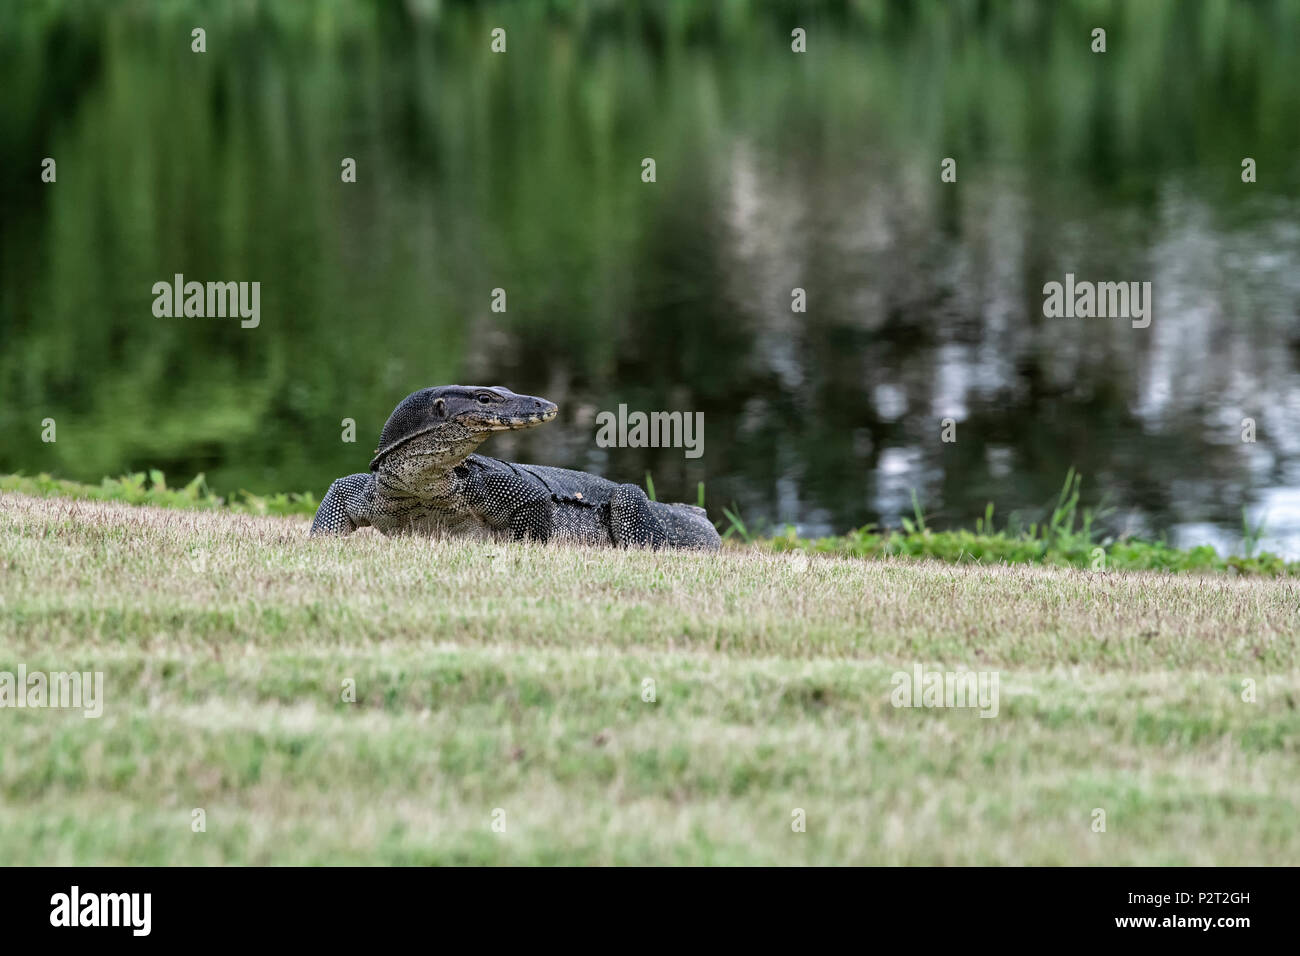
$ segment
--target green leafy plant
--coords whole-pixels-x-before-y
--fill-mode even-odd
[[[737,509],[723,507],[723,513],[729,523],[721,535],[725,539],[730,538],[735,535],[748,544],[753,543],[755,539],[742,519]]]
[[[1261,517],[1260,521],[1253,527],[1250,523],[1247,508],[1242,506],[1243,544],[1244,555],[1248,559],[1252,558],[1255,551],[1258,547],[1265,528],[1265,517]]]

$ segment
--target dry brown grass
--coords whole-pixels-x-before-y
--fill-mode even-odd
[[[52,710],[0,710],[0,853],[19,862],[228,862],[1285,862],[1295,857],[1297,640],[1300,582],[836,559],[731,550],[717,556],[478,544],[361,534],[342,540],[308,541],[305,521],[4,495],[0,502],[0,669],[105,671],[107,710],[99,721]],[[914,665],[999,672],[1000,716],[890,706],[891,674]],[[191,833],[190,812],[207,810],[208,832]],[[793,809],[808,811],[807,833],[790,831]],[[495,807],[507,810],[506,834],[489,829]],[[1091,812],[1108,812],[1107,833],[1091,832]],[[1242,679],[1256,681],[1256,703],[1242,701]],[[343,680],[356,681],[357,702],[341,701]],[[656,702],[642,701],[644,679],[655,680]]]

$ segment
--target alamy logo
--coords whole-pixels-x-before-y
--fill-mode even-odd
[[[1133,328],[1146,328],[1150,325],[1152,304],[1151,282],[1107,282],[1075,281],[1074,273],[1067,273],[1064,284],[1054,281],[1046,283],[1043,288],[1044,300],[1043,315],[1049,318],[1129,318]]]
[[[210,318],[241,317],[241,328],[256,328],[260,323],[260,282],[202,282],[184,280],[183,274],[175,274],[173,282],[159,281],[151,287],[154,295],[153,314],[157,317],[205,317]]]
[[[685,448],[685,458],[700,458],[703,453],[703,413],[663,412],[659,411],[648,413],[637,411],[629,413],[627,404],[619,404],[617,413],[603,410],[597,414],[595,420],[597,426],[596,443],[599,447],[654,447]]]
[[[16,673],[0,670],[0,708],[31,708],[82,709],[84,718],[100,718],[103,712],[103,688],[104,676],[102,672],[28,672],[25,665],[20,664]]]
[[[50,900],[51,906],[50,925],[56,927],[131,927],[135,936],[148,936],[151,931],[151,893],[81,893],[77,885],[73,885],[69,893],[55,893]]]
[[[979,717],[996,717],[999,710],[999,672],[945,671],[934,670],[926,672],[920,663],[914,665],[912,672],[896,671],[891,678],[894,689],[891,694],[891,701],[894,707],[948,708],[979,708]]]

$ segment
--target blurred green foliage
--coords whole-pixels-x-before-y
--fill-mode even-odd
[[[98,486],[54,478],[45,472],[36,476],[0,475],[0,490],[47,497],[56,496],[79,500],[116,501],[128,504],[190,509],[226,509],[239,513],[312,516],[320,502],[312,493],[278,493],[270,495],[257,495],[244,491],[229,499],[216,495],[207,486],[204,475],[200,474],[180,488],[169,488],[162,472],[156,469],[113,478],[104,478]]]

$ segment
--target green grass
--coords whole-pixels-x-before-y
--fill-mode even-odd
[[[1291,864],[1299,851],[1300,755],[1300,583],[1284,578],[1077,570],[730,548],[719,555],[632,552],[382,537],[368,530],[343,540],[307,540],[305,518],[260,516],[218,507],[182,510],[0,493],[0,671],[93,669],[105,673],[105,715],[95,721],[70,711],[0,709],[0,858],[12,863],[864,863]],[[914,666],[998,672],[1000,713],[892,707],[891,675]],[[1107,811],[1106,833],[1091,831],[1093,809]],[[807,832],[791,832],[794,809],[807,812]],[[207,831],[191,832],[193,809],[205,810]],[[491,830],[494,809],[506,811],[506,833]],[[1255,681],[1255,702],[1241,699],[1245,679]],[[347,681],[355,681],[356,702],[341,699]],[[644,680],[654,680],[655,701],[643,700]]]
[[[45,472],[32,477],[19,474],[0,475],[0,490],[39,496],[56,496],[78,500],[113,501],[170,508],[201,509],[223,508],[236,513],[312,516],[320,502],[310,493],[281,493],[269,496],[260,496],[244,491],[235,499],[226,499],[216,495],[207,487],[204,474],[199,474],[184,486],[177,488],[169,487],[161,470],[153,469],[147,473],[139,472],[115,478],[104,478],[98,486],[55,478]]]
[[[1094,528],[1098,515],[1079,507],[1081,477],[1070,468],[1056,505],[1043,521],[1018,530],[995,528],[991,503],[972,530],[931,531],[914,490],[912,495],[914,518],[901,518],[902,530],[857,529],[844,535],[814,539],[801,538],[792,528],[762,538],[751,533],[737,514],[724,508],[730,528],[741,540],[777,551],[801,550],[805,552],[867,558],[894,557],[929,558],[953,563],[1034,564],[1095,570],[1157,570],[1173,572],[1226,572],[1253,575],[1300,576],[1300,562],[1289,562],[1270,552],[1256,552],[1263,530],[1262,522],[1252,527],[1243,512],[1243,555],[1221,555],[1210,545],[1179,549],[1162,542],[1100,536]]]
[[[974,530],[930,530],[919,501],[913,491],[913,518],[901,518],[901,530],[860,528],[841,535],[818,538],[800,537],[792,526],[765,534],[755,533],[734,508],[721,508],[727,542],[775,552],[793,551],[864,558],[921,558],[957,563],[996,564],[1031,564],[1099,570],[1149,570],[1238,573],[1251,575],[1300,576],[1300,562],[1289,562],[1270,552],[1255,553],[1264,530],[1262,524],[1251,526],[1243,514],[1243,555],[1221,555],[1211,546],[1177,549],[1163,542],[1100,536],[1095,530],[1096,514],[1079,506],[1080,478],[1071,468],[1054,509],[1040,522],[1023,527],[995,529],[992,505],[974,523]],[[83,500],[113,501],[188,509],[224,509],[242,514],[313,516],[320,501],[309,492],[260,496],[244,491],[234,500],[226,500],[209,491],[201,474],[181,488],[170,488],[160,471],[104,479],[99,486],[40,476],[0,475],[0,491]],[[655,500],[653,478],[646,472],[646,491]],[[705,506],[704,484],[699,483],[697,504]]]

